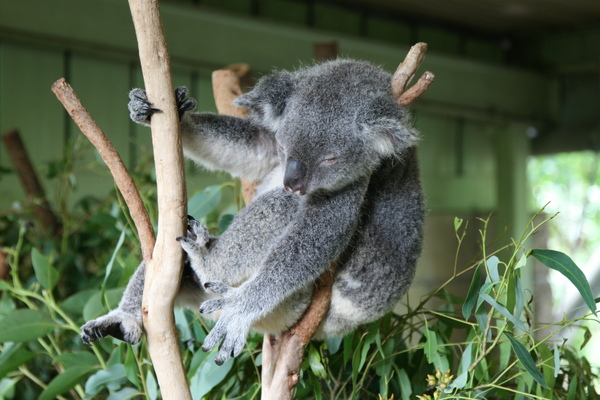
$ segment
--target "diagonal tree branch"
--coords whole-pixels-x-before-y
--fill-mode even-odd
[[[94,145],[113,176],[116,184],[123,196],[135,225],[140,239],[143,257],[146,263],[151,260],[155,241],[154,233],[151,222],[138,191],[120,156],[112,144],[95,122],[80,101],[73,89],[63,77],[52,85],[52,90],[76,124],[88,139]]]

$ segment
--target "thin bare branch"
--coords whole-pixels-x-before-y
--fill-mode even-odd
[[[433,81],[435,77],[433,73],[429,72],[425,72],[421,78],[412,88],[408,89],[408,86],[414,77],[424,58],[427,48],[427,44],[423,42],[419,42],[411,47],[404,60],[398,67],[392,78],[392,94],[400,104],[405,105],[411,104],[415,100],[426,90]]]
[[[95,122],[80,101],[77,95],[65,79],[61,78],[52,85],[52,90],[68,112],[71,117],[82,132],[96,148],[110,171],[126,203],[139,235],[143,257],[146,262],[151,261],[155,240],[154,233],[150,219],[137,189],[121,158],[112,144]]]
[[[432,72],[426,71],[417,82],[411,87],[403,93],[400,96],[397,100],[400,105],[407,106],[411,104],[424,93],[435,79],[435,76]]]

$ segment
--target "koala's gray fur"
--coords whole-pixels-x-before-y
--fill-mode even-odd
[[[203,224],[189,220],[187,237],[179,239],[194,273],[183,279],[180,298],[203,313],[219,319],[202,346],[206,350],[214,348],[222,341],[217,363],[242,352],[249,328],[279,334],[299,319],[309,303],[316,279],[338,258],[339,265],[332,291],[331,306],[317,333],[318,338],[342,335],[359,325],[375,320],[393,308],[412,281],[417,260],[421,250],[424,203],[419,177],[415,145],[418,138],[405,109],[396,103],[391,94],[391,75],[368,63],[349,60],[336,60],[293,72],[279,71],[263,77],[252,91],[239,97],[234,103],[251,111],[246,119],[207,113],[185,112],[196,106],[183,87],[177,91],[185,156],[209,168],[260,181],[257,197],[236,216],[228,229],[218,238],[210,237]],[[130,282],[118,309],[83,326],[82,339],[88,343],[109,334],[132,343],[141,337],[141,290],[143,283],[143,264]],[[141,89],[133,89],[129,107],[133,121],[148,124],[154,110]]]

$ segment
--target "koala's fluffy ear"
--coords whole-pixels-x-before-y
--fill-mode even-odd
[[[357,122],[359,126],[366,134],[371,143],[373,150],[382,157],[398,155],[404,150],[415,145],[419,139],[418,134],[409,122],[407,113],[404,108],[396,103],[392,99],[378,98],[372,101],[368,107],[361,111],[357,117]]]
[[[234,105],[249,109],[264,125],[276,131],[278,127],[286,108],[287,102],[294,89],[294,84],[293,73],[286,71],[279,71],[263,77],[259,80],[253,90],[240,96],[234,101]]]

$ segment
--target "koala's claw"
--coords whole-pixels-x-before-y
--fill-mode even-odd
[[[210,240],[210,236],[208,230],[206,226],[200,222],[193,219],[188,218],[187,235],[186,237],[179,237],[175,238],[180,242],[182,247],[187,254],[190,255],[195,252],[197,253],[199,249],[205,247]]]
[[[140,123],[149,124],[151,120],[152,115],[161,111],[160,109],[154,108],[148,100],[145,90],[137,88],[130,90],[129,95],[130,101],[128,105],[131,119],[136,122]],[[192,98],[186,98],[188,95],[188,89],[185,87],[178,87],[175,92],[179,117],[181,118],[186,111],[190,111],[196,109],[196,100]]]
[[[224,295],[228,293],[232,288],[229,286],[219,281],[214,281],[212,282],[206,282],[204,285],[205,288],[211,290],[216,293]]]
[[[135,122],[146,124],[150,123],[152,115],[158,112],[162,112],[159,109],[152,107],[152,105],[148,100],[146,92],[141,89],[137,88],[130,90],[129,95],[130,101],[128,105],[128,108],[130,112],[130,118]]]
[[[199,313],[204,314],[209,314],[222,309],[225,307],[226,301],[225,299],[212,299],[210,300],[204,301],[201,305],[199,309]]]
[[[186,111],[191,111],[195,109],[197,104],[195,99],[191,98],[186,98],[188,95],[188,90],[186,86],[183,86],[176,88],[175,93],[177,103],[177,107],[179,114],[180,119]]]

